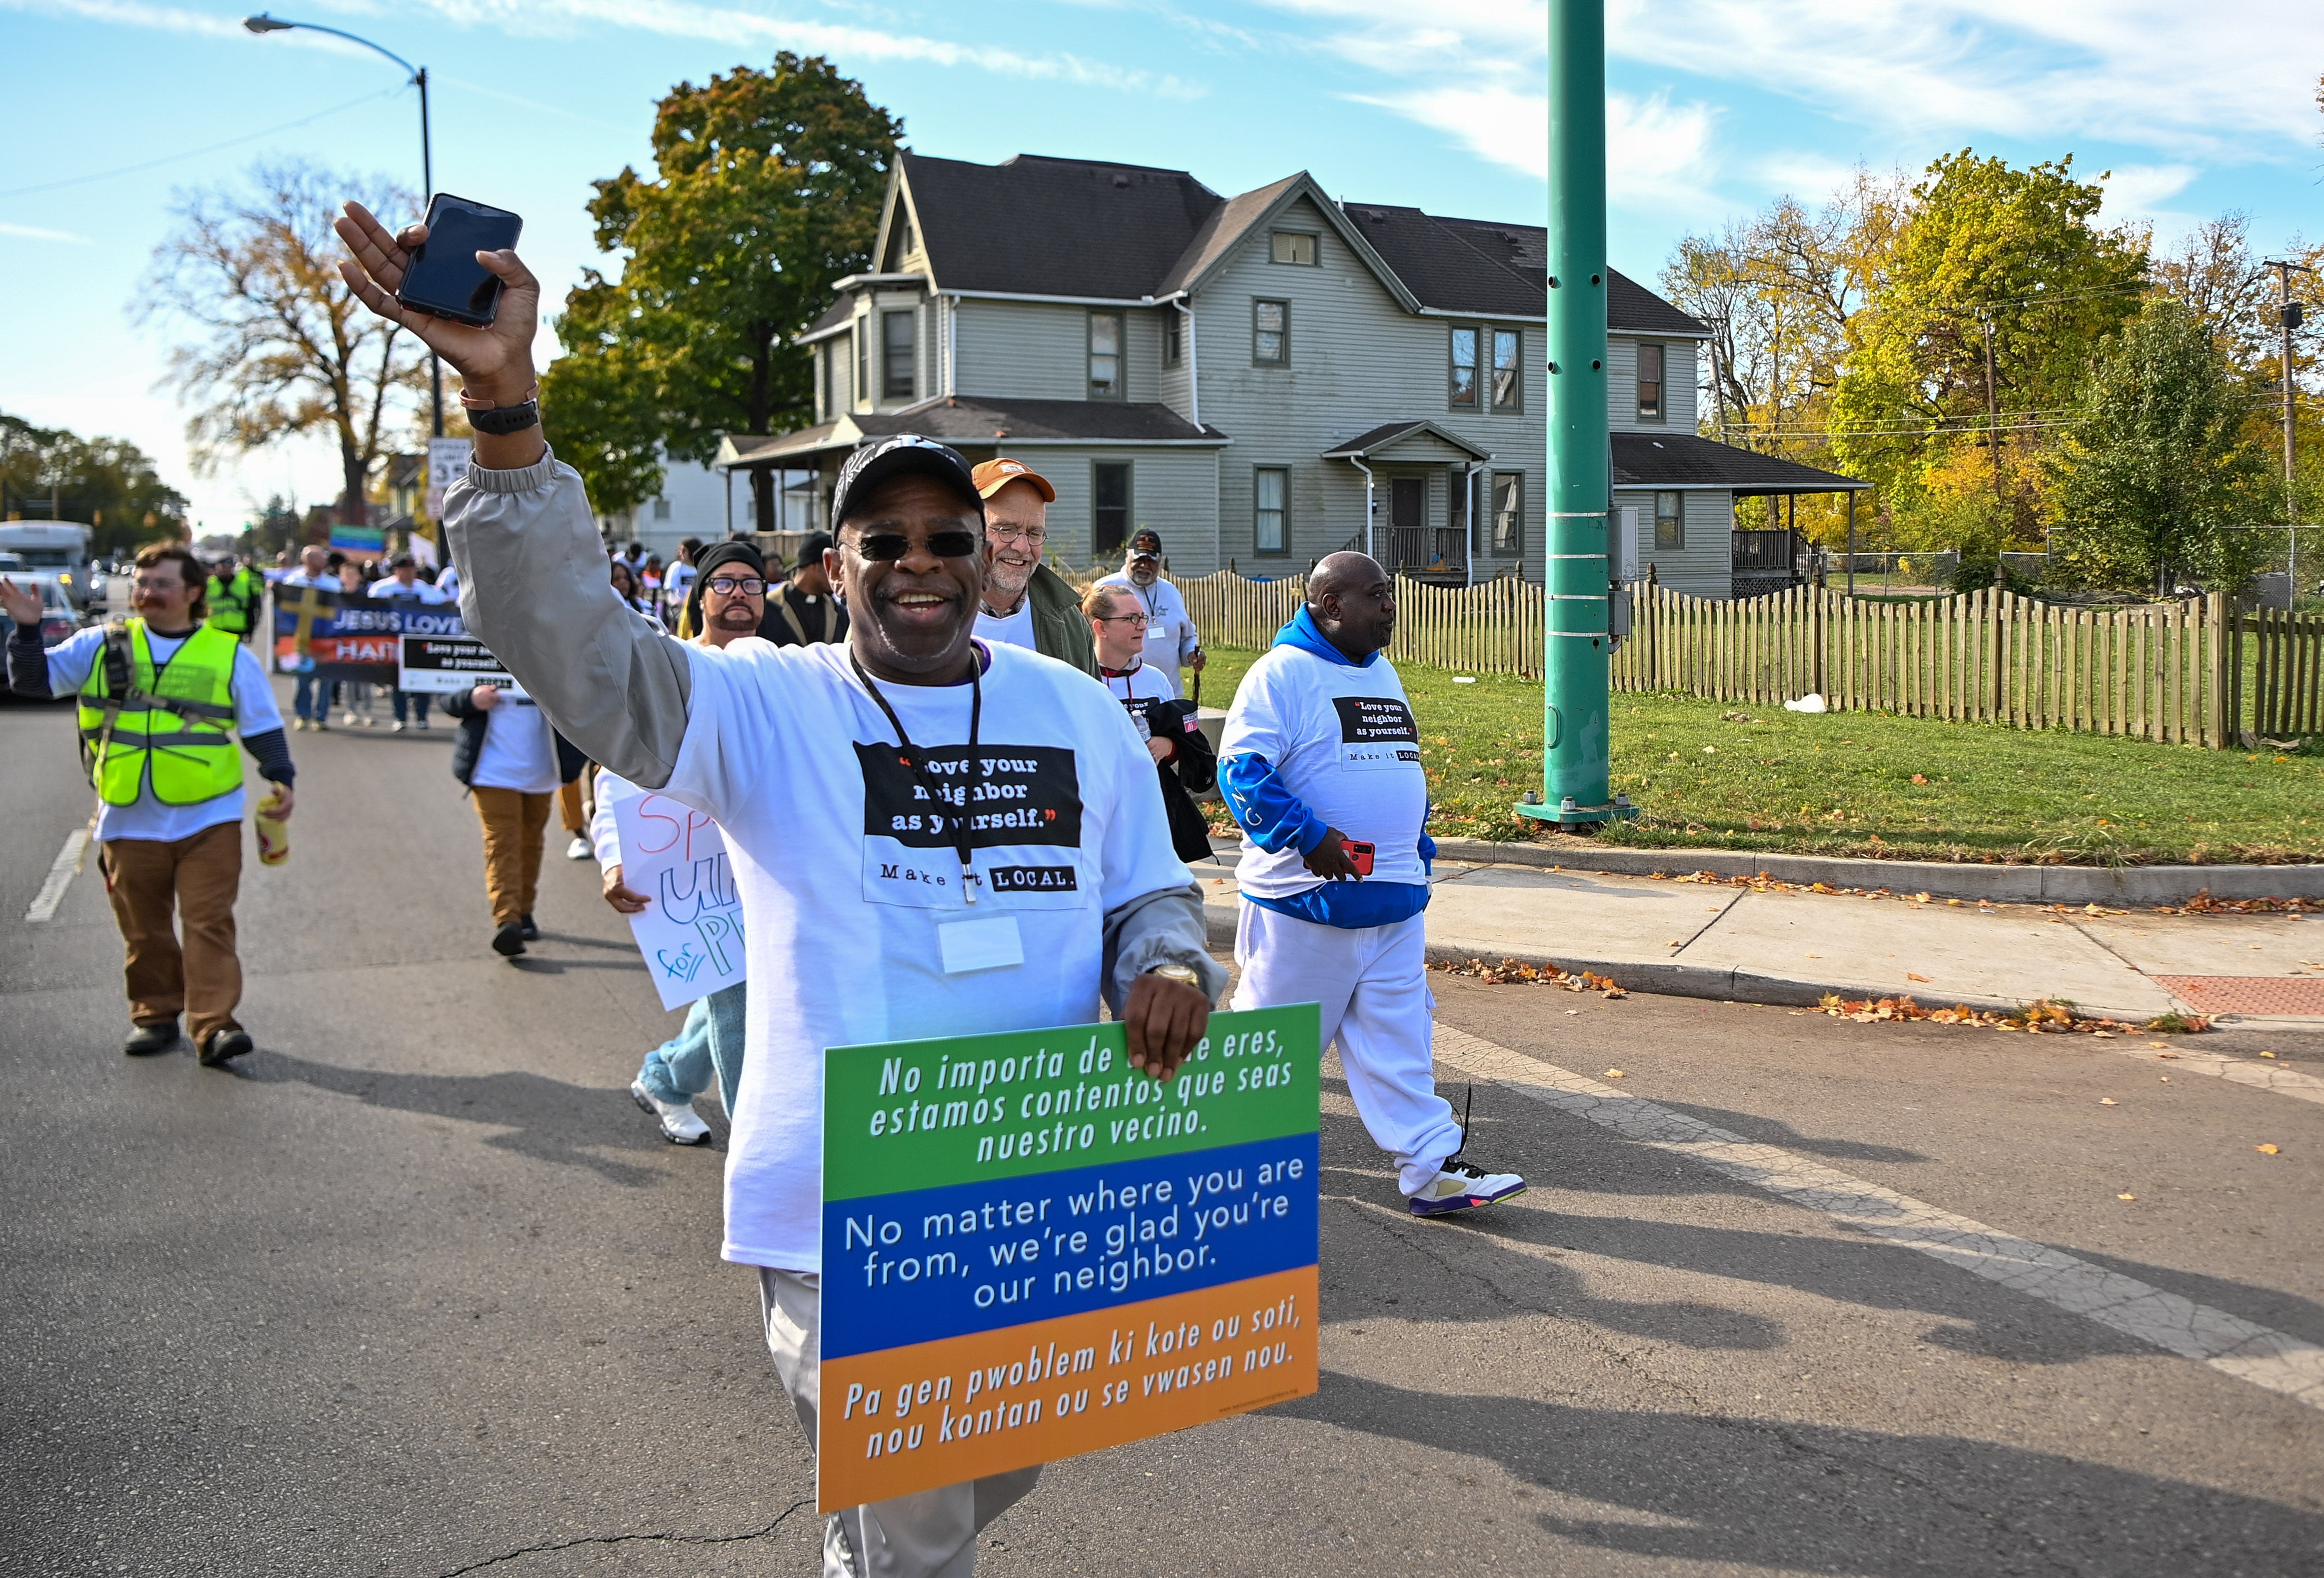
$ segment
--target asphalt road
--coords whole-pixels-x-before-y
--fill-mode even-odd
[[[302,780],[290,865],[247,871],[240,912],[254,1052],[226,1072],[121,1056],[120,947],[92,868],[44,925],[23,918],[58,848],[88,811],[60,709],[0,709],[0,1063],[14,1097],[0,1116],[0,1573],[291,1574],[810,1573],[817,1569],[809,1456],[759,1339],[751,1276],[717,1260],[719,1150],[669,1148],[623,1094],[641,1052],[672,1028],[587,863],[549,858],[539,914],[550,937],[516,964],[489,954],[475,817],[447,773],[447,734],[294,735]],[[989,1574],[1406,1573],[2294,1574],[2324,1572],[2324,1410],[1836,1219],[1829,1213],[1489,1080],[1476,1084],[1474,1151],[1530,1175],[1531,1193],[1466,1225],[1413,1223],[1326,1066],[1322,1392],[1292,1406],[1059,1465],[986,1536]],[[2139,1063],[2088,1039],[1836,1021],[1770,1009],[1439,979],[1441,1021],[1550,1070],[1619,1082],[1621,1095],[1943,1209],[2301,1343],[2324,1343],[2324,1106]]]

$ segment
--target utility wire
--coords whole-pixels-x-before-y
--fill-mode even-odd
[[[398,85],[294,120],[208,145],[135,164],[42,184],[0,191],[0,200],[63,189],[156,168],[161,165],[195,158],[304,125],[401,91],[403,85]]]

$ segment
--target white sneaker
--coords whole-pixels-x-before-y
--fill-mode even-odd
[[[1443,1163],[1435,1177],[1422,1191],[1407,1196],[1410,1213],[1419,1217],[1438,1216],[1486,1206],[1523,1192],[1526,1186],[1524,1179],[1516,1174],[1491,1174],[1455,1156]]]
[[[566,851],[567,858],[576,861],[590,859],[594,854],[594,847],[586,835],[576,835]]]
[[[352,709],[348,709],[344,712],[342,721],[344,726],[351,728],[358,725],[358,715]]]
[[[671,1142],[683,1145],[694,1145],[706,1142],[712,1135],[709,1127],[687,1103],[665,1103],[653,1096],[641,1081],[633,1080],[629,1092],[641,1108],[658,1118],[661,1130]]]
[[[406,731],[407,724],[402,721],[396,721],[392,725],[391,733],[401,733]]]

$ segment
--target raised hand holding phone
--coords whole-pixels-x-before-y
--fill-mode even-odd
[[[394,235],[363,205],[350,201],[334,227],[353,255],[338,268],[355,295],[374,313],[410,331],[460,374],[467,400],[496,406],[518,404],[530,397],[537,382],[530,349],[539,320],[540,282],[512,250],[477,253],[475,262],[500,281],[502,288],[491,324],[478,327],[409,308],[395,297],[412,264],[411,251],[428,241],[427,226],[415,224]],[[493,469],[516,469],[538,460],[544,444],[537,425],[509,435],[477,433],[476,456],[479,464]]]

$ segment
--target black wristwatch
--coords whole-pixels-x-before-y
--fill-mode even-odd
[[[521,403],[511,406],[486,408],[467,408],[466,414],[471,427],[475,431],[499,436],[515,433],[537,425],[540,420],[538,398],[530,398]]]

